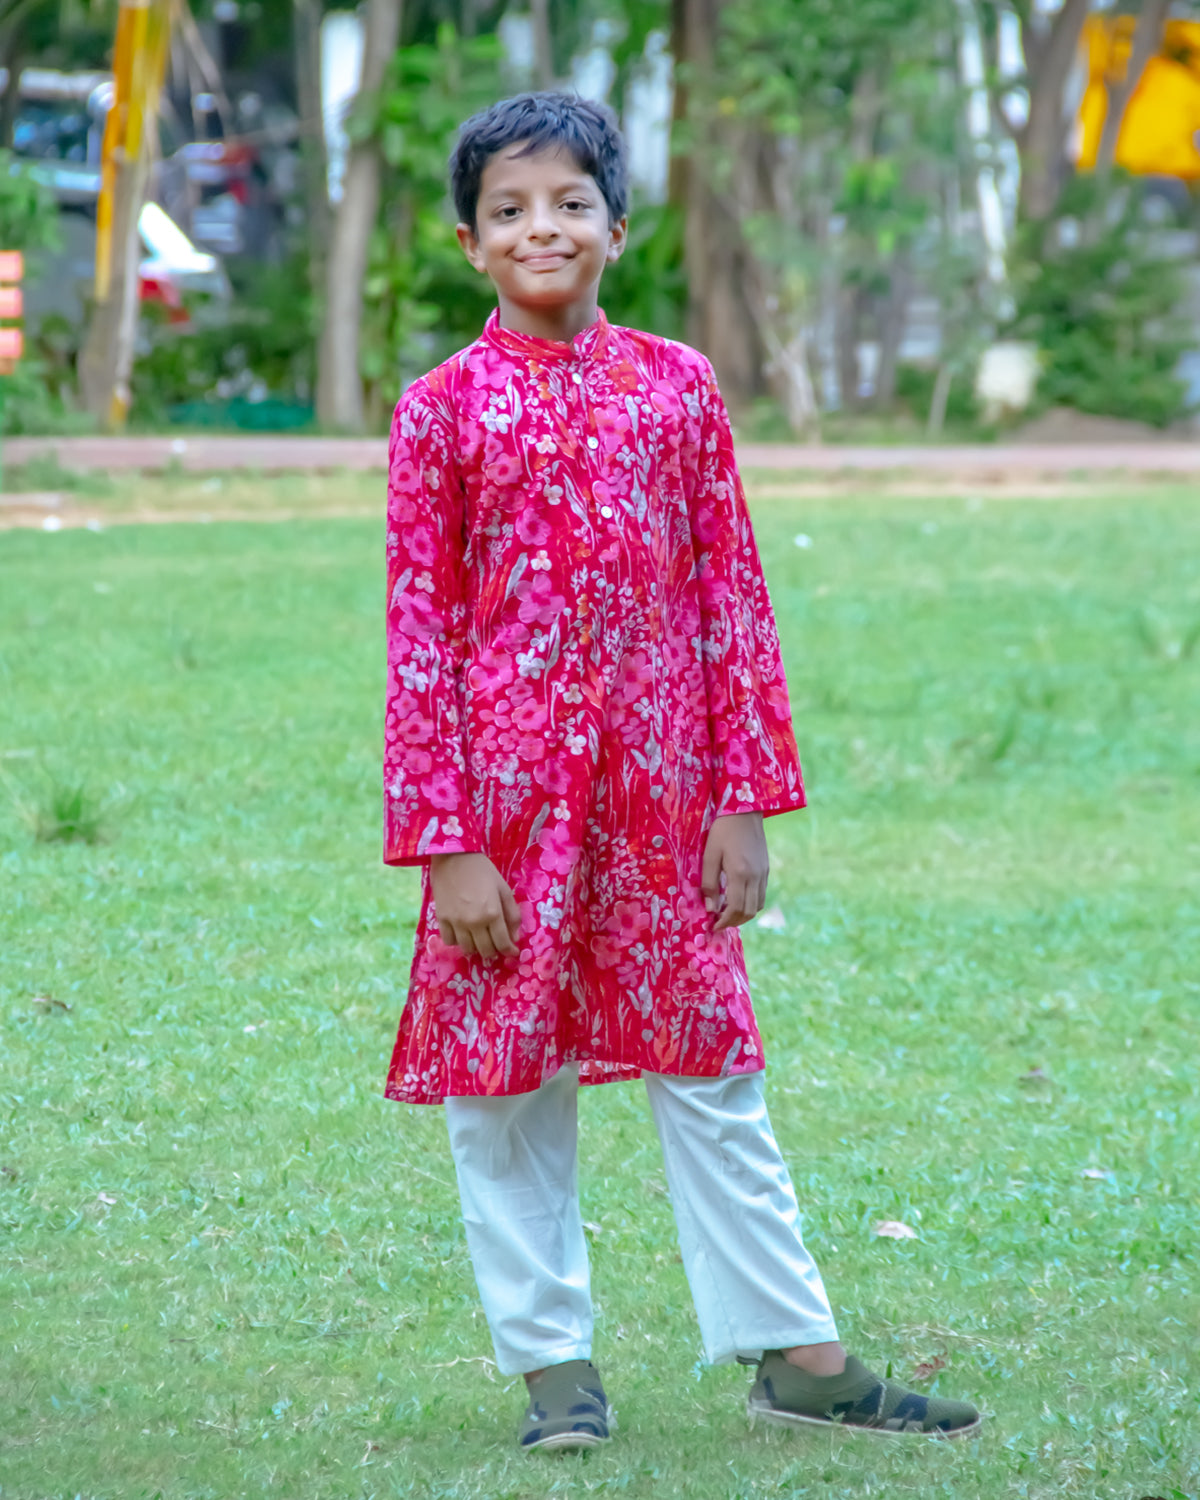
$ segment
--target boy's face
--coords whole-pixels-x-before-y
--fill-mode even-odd
[[[461,222],[457,229],[460,244],[473,267],[491,277],[503,306],[546,314],[594,300],[605,265],[617,261],[625,245],[626,219],[610,225],[606,202],[594,178],[581,170],[569,153],[551,150],[523,156],[520,142],[492,157],[482,171],[475,229]]]

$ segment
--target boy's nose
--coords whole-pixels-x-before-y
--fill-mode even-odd
[[[540,239],[552,238],[558,234],[558,226],[554,217],[546,206],[535,207],[530,217],[529,232],[531,236]]]

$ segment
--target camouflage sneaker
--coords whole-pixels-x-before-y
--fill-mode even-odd
[[[523,1450],[544,1449],[577,1449],[593,1447],[609,1440],[609,1408],[599,1373],[589,1360],[572,1360],[546,1369],[529,1383],[529,1403],[519,1433],[519,1444]]]
[[[747,1410],[752,1423],[758,1419],[789,1426],[825,1427],[837,1426],[880,1436],[909,1436],[948,1439],[976,1433],[981,1425],[980,1414],[971,1404],[922,1395],[894,1381],[876,1376],[854,1357],[848,1357],[844,1371],[836,1376],[816,1377],[788,1363],[779,1350],[769,1350],[758,1364],[756,1381],[750,1393]]]

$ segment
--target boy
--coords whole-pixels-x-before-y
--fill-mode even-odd
[[[737,473],[727,419],[708,361],[681,344],[609,325],[596,304],[600,277],[625,246],[627,189],[623,142],[607,110],[568,95],[535,93],[504,101],[466,122],[450,164],[461,246],[472,265],[494,282],[499,304],[478,341],[410,387],[396,408],[390,455],[385,861],[424,866],[424,896],[410,986],[388,1083],[390,1098],[445,1105],[470,1252],[501,1373],[525,1375],[530,1398],[519,1440],[525,1449],[591,1446],[608,1439],[608,1402],[592,1360],[589,1273],[576,1189],[577,1084],[645,1076],[708,1360],[757,1364],[749,1410],[772,1421],[946,1437],[977,1429],[974,1407],[921,1396],[874,1375],[842,1349],[820,1276],[800,1237],[795,1197],[765,1114],[761,1049],[736,928],[763,908],[768,867],[762,817],[805,804],[776,632]]]

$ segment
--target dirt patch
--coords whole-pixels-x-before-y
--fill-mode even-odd
[[[1090,414],[1055,406],[1012,433],[1012,441],[1021,444],[1094,444],[1103,446],[1161,444],[1165,441],[1178,442],[1196,442],[1197,434],[1189,428],[1171,429],[1167,431],[1133,420]]]

